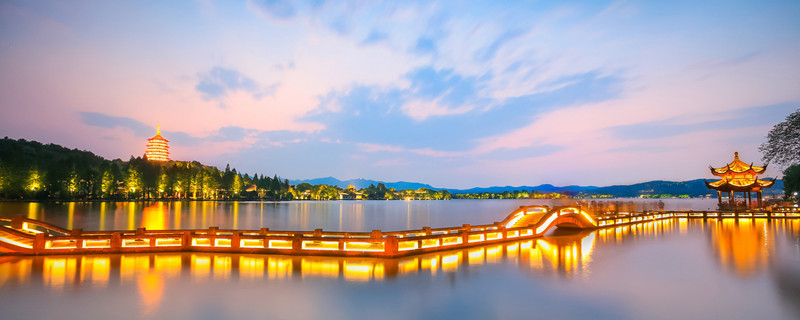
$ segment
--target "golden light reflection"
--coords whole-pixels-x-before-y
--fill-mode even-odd
[[[96,287],[104,287],[108,284],[110,276],[110,258],[106,256],[83,256],[81,260],[80,276],[79,280],[82,282],[91,282],[92,285]]]
[[[144,208],[143,212],[143,216],[141,226],[149,230],[163,230],[167,229],[166,221],[167,217],[167,210],[164,205],[160,203],[155,204]]]
[[[152,315],[158,308],[163,296],[164,284],[163,276],[160,273],[154,272],[141,275],[138,280],[139,293],[140,295],[142,305],[144,308],[143,314],[146,316]]]
[[[34,219],[38,220],[40,219],[39,214],[39,203],[37,202],[30,202],[28,205],[28,213],[27,217],[30,219]]]
[[[396,259],[319,257],[247,254],[199,253],[174,253],[25,257],[0,257],[0,288],[29,285],[36,279],[41,279],[44,287],[54,291],[85,285],[105,287],[131,283],[139,285],[142,302],[151,313],[157,311],[167,279],[189,279],[193,281],[274,281],[284,279],[301,279],[309,277],[338,279],[351,282],[381,281],[414,274],[453,275],[471,268],[495,264],[517,265],[523,271],[535,274],[553,275],[564,278],[590,276],[595,253],[604,247],[635,243],[642,239],[679,236],[685,228],[688,233],[702,232],[708,234],[714,259],[718,259],[723,269],[745,277],[751,276],[768,267],[775,252],[775,239],[777,234],[800,237],[800,220],[747,219],[691,220],[687,221],[673,220],[650,221],[629,226],[568,234],[404,257]]]
[[[339,274],[339,263],[340,259],[332,258],[309,257],[309,258],[301,258],[301,272],[303,278],[311,276],[312,277],[317,277],[338,278]]]
[[[128,205],[128,217],[127,215],[128,220],[127,229],[130,230],[134,230],[135,228],[136,205],[134,202],[130,202]]]
[[[124,255],[120,257],[120,277],[123,282],[133,281],[137,275],[143,274],[148,272],[150,267],[150,256],[146,255]]]
[[[751,276],[768,265],[770,253],[774,253],[775,247],[774,233],[767,232],[768,221],[764,219],[723,219],[722,223],[717,223],[711,231],[711,238],[712,246],[719,259],[720,263],[724,269],[730,270],[741,276]]]
[[[105,202],[101,202],[100,205],[99,230],[101,231],[105,231],[106,229],[106,221],[107,203]]]
[[[74,285],[75,281],[77,269],[77,257],[45,257],[43,260],[43,280],[45,286],[55,290],[59,290],[63,289],[68,285]]]
[[[240,256],[239,259],[239,273],[240,279],[247,280],[255,280],[263,278],[265,271],[265,263],[266,257],[254,256]]]
[[[268,279],[286,279],[291,277],[292,273],[292,269],[293,263],[291,257],[268,257]]]
[[[22,284],[27,283],[30,278],[32,273],[33,259],[18,259],[14,257],[0,257],[0,288],[14,284]]]
[[[73,229],[75,210],[75,202],[70,202],[68,205],[68,216],[67,229]]]

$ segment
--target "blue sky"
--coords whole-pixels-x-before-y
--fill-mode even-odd
[[[37,1],[1,1],[0,13],[0,135],[55,143],[92,151],[109,159],[143,155],[144,141],[160,124],[176,160],[195,160],[223,167],[228,163],[240,170],[297,179],[325,177],[418,181],[441,187],[554,184],[607,185],[646,181],[709,178],[707,165],[723,166],[737,150],[745,161],[761,162],[757,148],[771,127],[800,106],[800,4],[796,1],[591,1],[575,2],[553,1],[401,1],[249,1]],[[769,176],[778,176],[781,168],[771,168]]]

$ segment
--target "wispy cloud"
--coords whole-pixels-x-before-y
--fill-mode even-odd
[[[210,71],[199,76],[199,81],[195,87],[198,92],[202,93],[203,99],[208,100],[215,99],[219,99],[225,96],[230,92],[236,91],[240,90],[252,94],[255,99],[259,99],[264,96],[273,94],[279,84],[276,83],[262,88],[252,79],[235,70],[221,67],[213,67]]]
[[[205,162],[231,164],[251,172],[266,167],[282,175],[297,178],[343,174],[384,179],[418,180],[448,186],[530,182],[605,184],[658,175],[638,165],[651,160],[693,179],[708,165],[701,158],[734,151],[754,150],[770,125],[800,104],[800,49],[795,45],[800,34],[796,24],[800,4],[791,1],[763,3],[716,1],[698,3],[604,2],[566,3],[555,1],[497,3],[487,2],[386,2],[249,0],[245,5],[229,2],[178,2],[160,6],[113,2],[95,3],[80,11],[68,10],[60,2],[0,4],[4,35],[0,55],[1,134],[72,144],[118,158],[141,153],[142,140],[160,123],[177,152]],[[135,10],[139,15],[118,14]]]

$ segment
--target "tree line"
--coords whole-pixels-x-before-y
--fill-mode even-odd
[[[454,198],[459,199],[547,199],[570,198],[570,192],[558,193],[543,193],[533,190],[528,191],[526,190],[513,190],[515,191],[492,192],[468,193],[455,194]]]
[[[288,200],[294,198],[288,181],[275,176],[241,174],[228,166],[223,170],[197,162],[173,161],[163,162],[149,161],[142,157],[132,157],[127,161],[105,159],[87,151],[66,148],[53,144],[43,144],[35,141],[15,140],[7,138],[0,140],[0,199],[11,200],[39,200],[150,199],[193,199],[216,200],[236,199],[247,200]]]

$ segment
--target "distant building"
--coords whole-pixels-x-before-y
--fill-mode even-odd
[[[148,160],[155,161],[169,161],[168,140],[161,136],[160,126],[158,126],[156,134],[154,137],[147,139],[147,143],[145,155]]]
[[[762,190],[773,186],[775,181],[764,180],[758,179],[758,175],[764,173],[767,167],[760,167],[745,163],[739,159],[738,152],[735,152],[734,160],[730,163],[723,167],[718,168],[710,167],[711,173],[722,178],[721,180],[710,182],[705,182],[707,187],[718,191],[718,201],[721,206],[722,204],[721,196],[723,192],[728,193],[730,206],[735,206],[734,197],[734,192],[741,192],[745,195],[744,199],[747,206],[752,206],[752,192],[756,192],[757,196],[757,206],[761,206],[762,200]]]

